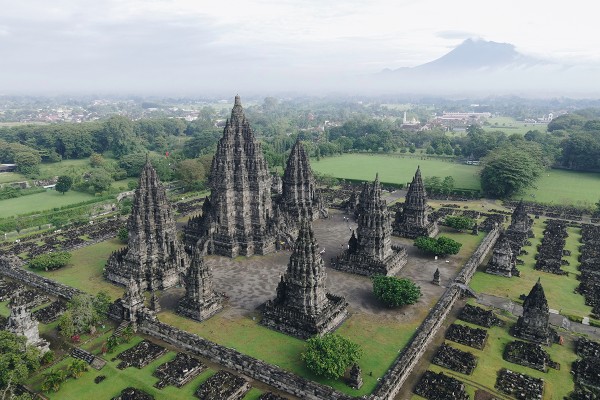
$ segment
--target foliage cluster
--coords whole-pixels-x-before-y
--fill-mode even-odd
[[[405,305],[413,304],[418,301],[422,294],[419,286],[417,285],[409,279],[390,276],[375,276],[372,278],[373,286],[373,291],[377,299],[389,307],[399,307]]]
[[[3,398],[11,398],[17,385],[23,383],[30,373],[38,369],[40,365],[40,352],[37,348],[26,345],[26,338],[23,336],[19,336],[4,330],[0,330],[0,392],[3,393]]]
[[[450,227],[459,231],[467,230],[472,228],[475,222],[472,218],[467,217],[463,216],[453,216],[449,215],[444,218],[445,225]]]
[[[4,200],[13,198],[17,198],[23,196],[44,192],[47,189],[39,188],[31,188],[25,189],[17,188],[10,186],[6,185],[0,189],[0,200]]]
[[[70,176],[62,175],[64,176],[59,176],[55,185],[55,190],[63,194],[70,190],[73,184],[73,180]]]
[[[59,369],[51,369],[43,374],[44,379],[41,386],[42,391],[47,392],[53,391],[54,392],[58,392],[63,382],[70,377],[74,379],[80,378],[83,374],[89,370],[88,364],[84,361],[80,359],[75,359],[67,366],[66,371]]]
[[[321,337],[317,336],[311,338],[306,341],[306,347],[301,356],[309,369],[317,375],[332,379],[336,379],[343,375],[347,369],[359,360],[362,355],[362,350],[359,345],[340,335],[328,333]]]
[[[17,164],[16,169],[19,172],[29,177],[37,175],[39,172],[39,165],[41,162],[41,158],[37,150],[28,146],[15,142],[0,140],[0,163],[12,163]]]
[[[96,324],[105,319],[111,300],[108,294],[101,290],[95,297],[85,294],[75,295],[67,304],[67,311],[60,316],[58,324],[60,333],[63,337],[70,338],[76,335],[93,331]]]
[[[452,254],[457,254],[461,248],[462,244],[450,238],[443,236],[439,236],[437,239],[424,236],[416,238],[414,242],[414,246],[425,252],[431,254],[441,256]]]
[[[64,251],[60,251],[56,252],[52,252],[41,254],[29,260],[28,264],[30,268],[35,270],[46,271],[55,270],[63,267],[67,265],[71,258],[71,253]]]

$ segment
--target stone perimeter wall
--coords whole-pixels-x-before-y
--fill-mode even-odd
[[[462,290],[460,286],[452,284],[445,292],[428,315],[409,344],[402,351],[392,366],[386,373],[373,393],[370,398],[374,400],[384,400],[393,399],[399,392],[402,386],[420,359],[427,346],[437,333],[444,322],[446,317],[461,294]],[[458,276],[454,279],[454,283],[467,285],[478,267],[495,244],[500,234],[500,230],[496,227],[486,236],[473,254],[465,264]]]
[[[69,301],[73,296],[84,293],[77,289],[41,276],[33,272],[28,271],[19,265],[8,261],[0,260],[0,274],[19,281],[25,284],[42,290],[52,295]]]
[[[144,318],[138,326],[138,331],[166,342],[194,354],[207,358],[212,361],[300,398],[310,400],[350,400],[355,398],[341,393],[330,387],[310,381],[277,367],[238,352],[233,349],[222,346],[195,335],[158,321]]]

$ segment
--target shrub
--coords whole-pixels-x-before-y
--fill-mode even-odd
[[[423,236],[417,238],[414,243],[415,246],[421,250],[431,254],[442,256],[450,254],[457,254],[459,251],[462,244],[452,239],[447,237],[441,236],[436,239],[428,237]]]
[[[324,336],[311,338],[306,341],[306,349],[302,354],[302,358],[305,362],[308,368],[317,375],[332,379],[336,379],[344,374],[347,368],[358,361],[362,355],[362,350],[359,345],[337,334],[325,334]]]
[[[30,260],[28,264],[31,269],[47,271],[52,270],[58,269],[67,265],[71,257],[71,253],[62,251],[63,252],[55,252],[42,254],[37,256]]]
[[[388,307],[397,307],[409,304],[413,304],[418,301],[422,294],[418,285],[408,279],[384,276],[375,276],[372,278],[373,286],[373,290],[376,297]]]
[[[445,223],[446,225],[459,231],[470,229],[474,226],[474,219],[462,216],[449,216],[451,215],[445,217]]]

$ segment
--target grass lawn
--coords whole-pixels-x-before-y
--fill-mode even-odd
[[[552,169],[543,173],[535,185],[538,188],[525,191],[523,195],[516,197],[543,203],[556,204],[570,204],[593,207],[594,203],[598,201],[600,190],[600,173],[568,171],[564,170]]]
[[[36,211],[50,210],[54,208],[90,200],[94,197],[89,194],[80,192],[72,191],[62,194],[53,190],[29,195],[11,199],[0,200],[0,218],[10,217],[15,215],[28,213]]]
[[[68,266],[55,271],[41,271],[37,272],[41,275],[65,284],[82,290],[91,294],[95,294],[102,290],[107,291],[113,300],[122,296],[124,292],[123,288],[109,283],[103,277],[103,269],[110,254],[114,251],[124,246],[117,238],[109,240],[72,251],[72,257]]]
[[[53,163],[44,163],[40,164],[40,176],[45,177],[57,176],[64,175],[82,175],[86,170],[91,169],[88,158],[83,159],[77,159],[63,160],[59,162]]]
[[[480,267],[469,284],[475,291],[502,297],[508,297],[517,303],[520,294],[527,294],[540,276],[549,307],[558,310],[564,315],[571,314],[583,317],[590,313],[591,307],[585,305],[583,296],[573,292],[580,282],[576,279],[580,272],[577,272],[579,249],[581,233],[579,228],[568,228],[568,236],[565,249],[571,250],[571,256],[562,257],[570,262],[570,266],[563,266],[562,269],[569,272],[568,276],[548,273],[534,270],[536,249],[542,238],[545,225],[541,220],[535,220],[533,228],[535,237],[530,240],[532,245],[522,248],[530,253],[521,257],[526,264],[516,267],[522,272],[520,277],[507,278],[484,273],[485,266]]]
[[[0,316],[4,316],[7,317],[10,315],[10,311],[8,307],[8,301],[2,301],[4,302],[0,302]]]
[[[537,130],[543,133],[547,132],[547,124],[539,124],[527,123],[520,121],[518,121],[511,117],[493,117],[487,120],[491,125],[484,125],[483,129],[487,131],[502,131],[508,136],[509,136],[515,133],[522,135],[525,135],[528,131],[533,130]]]
[[[15,172],[2,172],[4,173],[0,173],[0,184],[6,183],[24,181],[28,179],[23,175],[19,173]]]
[[[437,176],[442,178],[446,176],[453,176],[455,180],[455,188],[480,189],[479,176],[479,167],[435,159],[428,159],[424,160],[415,155],[411,156],[354,154],[346,154],[341,156],[323,158],[319,161],[311,160],[311,166],[317,172],[330,175],[337,178],[345,178],[362,179],[371,181],[375,178],[375,174],[379,172],[379,177],[382,182],[397,183],[406,183],[411,181],[414,176],[417,166],[421,165],[422,177]]]
[[[361,345],[364,354],[359,363],[363,373],[364,386],[357,391],[348,387],[340,380],[330,380],[317,377],[306,369],[300,355],[304,348],[304,341],[283,334],[261,326],[258,322],[259,316],[255,320],[243,317],[232,319],[217,315],[206,321],[199,323],[179,316],[170,311],[164,311],[159,314],[160,320],[228,347],[231,347],[243,353],[277,366],[311,380],[331,386],[340,391],[357,396],[370,393],[376,386],[378,377],[382,376],[394,361],[398,353],[408,342],[421,321],[404,324],[383,320],[373,316],[353,315],[335,332]],[[425,318],[425,309],[421,317]],[[370,377],[369,372],[374,373]]]
[[[142,341],[142,337],[135,337],[128,343],[118,346],[113,353],[106,355],[107,364],[102,370],[97,371],[92,368],[77,380],[70,378],[65,381],[59,391],[47,393],[46,396],[51,399],[109,399],[118,395],[122,389],[132,386],[152,395],[157,399],[163,398],[174,399],[187,399],[194,398],[193,394],[197,387],[217,371],[209,368],[193,380],[181,388],[177,388],[173,386],[168,386],[160,390],[152,386],[159,380],[151,375],[158,366],[173,359],[177,353],[171,351],[141,369],[131,367],[121,370],[115,368],[121,360],[109,361],[122,351]],[[43,372],[31,377],[27,385],[39,392],[43,381]],[[52,369],[65,369],[75,359],[67,357],[56,365]],[[94,384],[94,378],[100,375],[105,375],[106,379],[98,384]]]

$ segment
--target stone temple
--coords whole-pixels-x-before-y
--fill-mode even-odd
[[[356,235],[354,231],[348,243],[348,248],[341,253],[332,263],[332,267],[344,271],[368,276],[379,275],[395,275],[407,263],[407,253],[405,248],[391,245],[391,219],[387,206],[386,201],[382,199],[382,189],[377,175],[375,181],[371,184],[365,184],[359,198],[359,208],[360,212],[357,218],[358,225]]]
[[[126,286],[132,278],[139,282],[141,290],[150,289],[150,290],[170,288],[180,283],[180,276],[186,269],[188,265],[188,257],[177,235],[176,225],[172,208],[166,196],[165,188],[160,183],[155,170],[148,160],[140,174],[139,185],[134,194],[132,212],[127,222],[128,236],[128,246],[110,255],[105,268],[105,275],[108,280],[114,283]]]
[[[276,233],[271,197],[271,178],[260,145],[255,139],[253,132],[243,110],[239,96],[236,96],[230,118],[226,122],[222,138],[218,141],[217,150],[212,162],[209,178],[210,196],[205,200],[202,216],[191,218],[185,229],[185,245],[190,250],[196,246],[203,247],[204,243],[198,243],[198,239],[206,243],[208,253],[230,257],[268,254],[275,250]]]
[[[20,336],[25,336],[27,345],[37,347],[43,353],[49,350],[49,343],[45,340],[39,337],[39,322],[33,318],[31,312],[28,308],[29,303],[17,292],[12,297],[9,303],[10,313],[5,329],[8,331]]]
[[[186,292],[185,296],[179,301],[177,312],[182,315],[200,321],[207,319],[222,309],[222,296],[218,295],[213,289],[212,273],[209,266],[204,263],[202,255],[202,250],[197,247],[193,251],[191,265],[185,278]]]
[[[418,167],[414,177],[408,189],[403,208],[396,213],[395,221],[393,227],[393,234],[399,236],[414,239],[421,236],[425,236],[434,237],[438,232],[437,222],[429,220],[430,208],[427,203],[427,197],[421,175],[420,167]]]
[[[516,337],[546,345],[550,345],[556,341],[557,335],[555,331],[549,326],[549,309],[543,288],[539,279],[526,298],[523,305],[523,315],[518,318],[517,324],[513,327],[512,334]]]
[[[504,234],[495,246],[493,250],[493,255],[486,269],[486,273],[508,277],[519,276],[520,274],[516,267],[516,258],[513,253],[510,242]]]
[[[316,183],[309,163],[309,159],[299,138],[294,145],[289,156],[282,181],[282,194],[278,202],[280,209],[293,221],[300,221],[304,219],[314,220],[319,218],[322,215],[326,217],[327,213],[320,197],[316,189]]]
[[[318,245],[309,221],[304,220],[301,224],[299,233],[285,274],[278,285],[275,299],[267,301],[263,306],[263,315],[262,324],[268,327],[299,338],[305,339],[315,335],[322,335],[332,331],[345,320],[348,314],[346,300],[342,297],[327,293],[325,285],[326,275],[324,263],[318,252]]]

